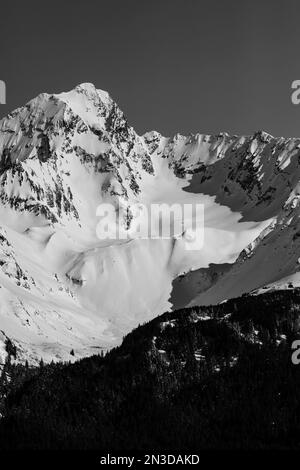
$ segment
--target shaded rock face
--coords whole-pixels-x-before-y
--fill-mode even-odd
[[[258,132],[251,136],[207,135],[200,134],[167,138],[155,131],[139,136],[129,124],[124,114],[108,94],[86,83],[65,94],[42,94],[0,121],[0,327],[17,347],[17,360],[39,361],[42,356],[44,360],[74,359],[88,355],[100,348],[107,349],[119,342],[122,336],[137,325],[167,310],[188,305],[215,303],[250,292],[298,283],[299,223],[299,161],[300,139],[275,138],[263,132]],[[166,240],[144,240],[132,235],[122,243],[110,240],[99,240],[97,236],[97,207],[103,203],[113,204],[124,231],[130,232],[135,222],[134,207],[140,204],[150,207],[154,203],[203,204],[205,209],[205,238],[203,250],[185,250],[184,232],[177,237]]]
[[[211,265],[207,268],[202,268],[190,271],[186,274],[183,274],[175,278],[172,284],[172,290],[170,300],[172,306],[172,310],[176,310],[183,308],[191,302],[192,302],[196,295],[206,291],[216,283],[218,279],[231,269],[231,264],[226,263],[224,264]]]

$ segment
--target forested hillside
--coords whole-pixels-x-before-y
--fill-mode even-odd
[[[300,367],[291,362],[291,342],[299,336],[300,290],[270,292],[257,296],[244,296],[217,306],[192,308],[167,313],[136,329],[125,337],[121,346],[109,352],[105,357],[95,356],[72,363],[41,365],[37,368],[13,365],[9,359],[3,369],[1,379],[0,449],[48,449],[147,450],[187,450],[219,448],[297,448],[300,444]]]

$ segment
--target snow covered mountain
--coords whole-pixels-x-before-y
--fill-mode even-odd
[[[0,122],[0,358],[5,359],[9,339],[15,345],[18,359],[36,361],[42,357],[47,361],[82,357],[119,343],[123,335],[139,324],[175,306],[216,303],[249,292],[275,287],[296,285],[300,278],[297,252],[300,239],[299,215],[300,185],[300,139],[274,138],[262,132],[246,137],[230,136],[225,133],[212,136],[199,134],[166,138],[153,130],[140,137],[128,123],[123,113],[109,95],[90,84],[81,84],[68,93],[40,95],[22,108],[15,110]],[[141,239],[130,232],[135,218],[134,208],[138,203],[148,207],[155,203],[204,204],[204,245],[202,249],[185,249],[190,242],[184,229],[178,237]],[[97,235],[97,207],[102,203],[113,204],[124,229],[131,235],[125,240],[100,240]]]

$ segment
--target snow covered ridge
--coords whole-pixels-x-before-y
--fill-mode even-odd
[[[68,93],[42,94],[0,121],[0,330],[16,345],[16,360],[71,360],[91,354],[119,343],[123,335],[136,326],[172,308],[170,300],[175,279],[188,273],[193,279],[185,295],[187,305],[214,303],[268,286],[284,286],[287,281],[297,284],[299,251],[300,139],[275,138],[263,132],[258,132],[251,136],[207,135],[200,134],[167,138],[155,131],[139,136],[129,124],[124,114],[108,94],[90,84],[81,84]],[[167,238],[135,236],[136,207],[150,208],[156,204],[200,205],[204,207],[204,233],[196,232],[196,242],[203,235],[203,249],[185,250],[185,229]],[[99,239],[97,232],[99,222],[98,207],[106,204],[113,206],[128,237],[121,239]],[[215,275],[211,268],[227,265]]]

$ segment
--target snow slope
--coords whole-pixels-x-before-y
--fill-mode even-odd
[[[298,272],[298,173],[299,139],[277,139],[261,132],[249,137],[231,137],[224,133],[215,136],[195,135],[166,138],[153,130],[140,137],[129,124],[123,113],[107,93],[89,84],[81,84],[69,93],[42,94],[23,107],[14,111],[0,122],[0,351],[4,351],[9,337],[17,347],[17,359],[22,360],[72,360],[110,347],[120,342],[123,335],[139,324],[171,308],[176,277],[193,276],[186,303],[213,303],[257,289]],[[134,231],[136,203],[150,209],[153,203],[204,204],[204,244],[202,249],[196,249],[200,235],[197,230],[195,242],[187,237],[189,226],[182,227],[182,232],[168,238],[142,239]],[[97,237],[97,207],[103,203],[113,204],[128,239],[102,240]],[[211,265],[228,267],[216,276],[211,275]]]

